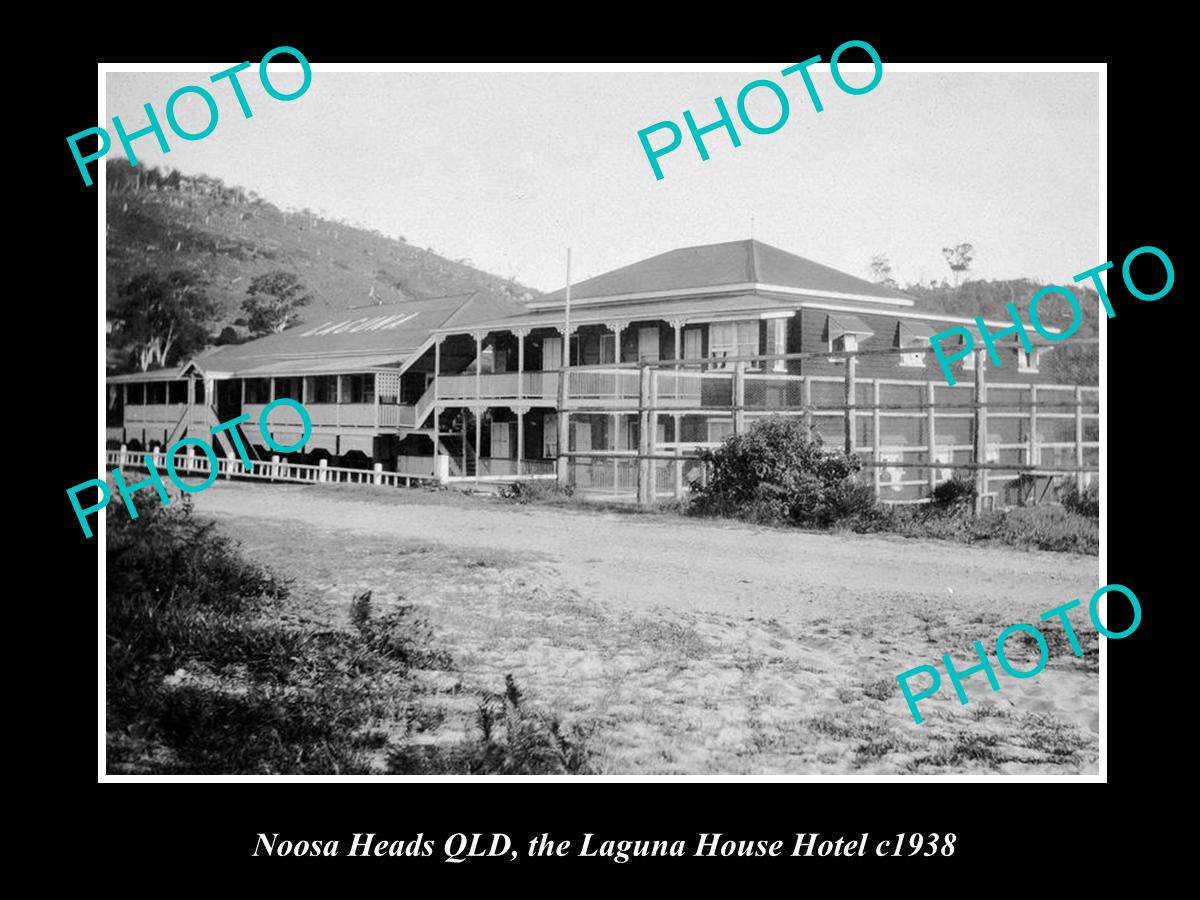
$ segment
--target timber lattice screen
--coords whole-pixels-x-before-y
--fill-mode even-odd
[[[896,503],[925,502],[935,486],[959,474],[974,474],[985,506],[1011,506],[1031,490],[1042,491],[1051,478],[1068,476],[1083,484],[1095,478],[1099,468],[1099,387],[962,380],[952,388],[946,381],[856,378],[853,353],[847,356],[846,375],[788,375],[772,370],[775,356],[692,369],[661,363],[633,368],[578,367],[570,372],[564,407],[570,421],[566,427],[569,443],[561,476],[585,495],[645,501],[684,497],[690,484],[706,476],[695,455],[701,448],[718,446],[723,437],[749,427],[756,418],[771,415],[801,416],[829,445],[855,452],[864,463],[861,477],[873,485],[880,501]]]

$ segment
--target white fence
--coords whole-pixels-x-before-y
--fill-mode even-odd
[[[403,472],[386,472],[379,463],[371,469],[344,468],[328,466],[323,459],[318,465],[292,463],[274,456],[271,461],[251,460],[251,470],[247,471],[240,459],[217,458],[219,477],[279,482],[304,483],[370,484],[391,487],[407,487],[424,483],[438,484],[438,479],[431,474],[420,475]],[[144,457],[149,457],[159,474],[166,472],[166,451],[145,453],[122,450],[107,450],[106,465],[111,468],[127,469],[131,468],[146,469]],[[207,477],[212,473],[209,459],[205,454],[195,455],[176,453],[175,470],[180,477],[191,475]]]

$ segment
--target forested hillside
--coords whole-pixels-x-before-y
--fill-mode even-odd
[[[1029,324],[1029,302],[1033,295],[1045,285],[1028,279],[998,281],[973,280],[965,282],[957,287],[944,283],[937,285],[905,285],[901,289],[916,300],[919,308],[968,317],[982,316],[989,321],[1011,321],[1005,307],[1012,302],[1021,315],[1031,340],[1041,340]],[[1098,384],[1098,345],[1059,347],[1046,354],[1044,369],[1060,383]],[[1096,291],[1076,285],[1066,285],[1079,301],[1082,312],[1082,323],[1073,338],[1089,338],[1098,336],[1100,302]],[[1039,303],[1039,317],[1045,325],[1066,330],[1072,322],[1072,312],[1066,299],[1050,295]]]
[[[533,293],[529,288],[473,267],[467,260],[454,261],[376,232],[320,217],[311,211],[285,211],[251,193],[206,176],[187,176],[145,167],[133,168],[123,161],[112,161],[107,166],[107,295],[109,309],[115,306],[120,288],[145,271],[161,275],[180,270],[193,274],[220,311],[212,333],[241,316],[248,283],[256,276],[279,270],[295,273],[312,296],[311,315],[374,303],[387,303],[461,293],[474,289],[501,290],[517,298]]]

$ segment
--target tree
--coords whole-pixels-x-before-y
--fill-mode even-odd
[[[214,343],[219,346],[222,345],[234,345],[242,343],[242,340],[236,329],[232,326],[225,326],[217,338]]]
[[[114,330],[131,352],[132,360],[142,372],[154,365],[164,367],[170,363],[173,352],[178,356],[188,355],[207,343],[207,325],[218,314],[217,304],[208,297],[199,278],[191,272],[176,270],[163,276],[153,272],[144,272],[135,276],[119,290],[117,304],[113,311]]]
[[[248,313],[247,324],[254,336],[282,332],[298,318],[298,308],[311,302],[312,298],[296,274],[283,270],[276,270],[254,277],[247,288],[247,296],[242,305],[243,310]]]
[[[952,282],[957,288],[963,274],[968,271],[973,260],[973,246],[969,243],[961,243],[953,247],[946,247],[941,250],[948,264],[952,274]]]
[[[869,266],[872,278],[877,283],[891,287],[895,287],[896,283],[892,276],[892,268],[886,254],[876,254],[871,259]]]

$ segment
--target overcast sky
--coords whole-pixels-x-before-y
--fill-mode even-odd
[[[755,238],[865,278],[872,254],[887,253],[900,283],[948,276],[940,248],[965,241],[975,244],[977,278],[1031,277],[1060,282],[1103,261],[1098,244],[1098,74],[948,74],[888,72],[883,79],[869,95],[849,95],[836,88],[828,72],[812,71],[825,111],[816,114],[798,77],[767,73],[351,73],[315,71],[308,93],[288,103],[267,96],[252,68],[241,77],[254,117],[244,120],[227,84],[213,86],[221,117],[212,135],[190,144],[167,132],[172,151],[164,156],[152,137],[133,144],[142,162],[216,176],[286,208],[308,208],[392,235],[545,291],[563,285],[565,248],[572,246],[575,281],[672,249],[750,237],[752,216]],[[165,128],[166,97],[183,84],[205,84],[215,68],[193,73],[108,73],[108,116],[119,114],[129,131],[145,125],[142,103],[152,102]],[[736,98],[744,83],[770,76],[786,90],[792,108],[787,123],[774,134],[753,135],[737,121]],[[711,159],[702,163],[683,123],[683,110],[691,109],[699,126],[716,120],[715,96],[723,96],[739,128],[743,146],[734,149],[723,131],[707,135]],[[657,182],[637,137],[637,130],[669,118],[685,129],[682,147],[660,159],[665,178]],[[206,122],[201,99],[189,95],[176,108],[181,124],[197,130]],[[778,115],[778,103],[762,88],[752,95],[751,116],[767,125]],[[280,73],[276,86],[286,92],[300,83]],[[846,75],[850,83],[866,83],[868,75]]]

